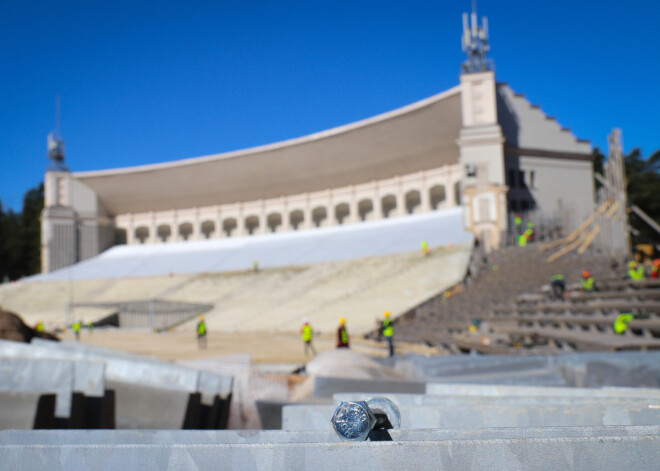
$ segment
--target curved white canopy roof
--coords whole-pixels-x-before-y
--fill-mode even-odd
[[[97,193],[102,205],[112,214],[179,209],[279,197],[362,183],[456,163],[458,159],[458,148],[455,142],[461,126],[460,86],[391,112],[351,124],[303,137],[269,145],[227,153],[152,165],[96,171],[75,173],[74,177],[84,183]]]

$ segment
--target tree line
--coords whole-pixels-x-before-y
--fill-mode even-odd
[[[626,191],[629,205],[635,204],[650,216],[655,222],[660,224],[660,150],[655,151],[648,159],[644,159],[640,148],[636,148],[624,156],[626,179]],[[660,244],[660,235],[638,216],[634,212],[629,212],[629,222],[632,228],[636,230],[637,234],[632,234],[631,239],[633,244],[647,243]],[[594,171],[603,175],[603,167],[606,158],[597,147],[593,153],[593,158]],[[596,180],[596,188],[600,188],[601,184]]]
[[[0,200],[0,281],[3,282],[17,279],[41,272],[41,266],[40,234],[41,230],[40,216],[44,206],[44,186],[42,182],[38,187],[28,190],[24,196],[22,210],[18,213],[10,209],[6,210]]]

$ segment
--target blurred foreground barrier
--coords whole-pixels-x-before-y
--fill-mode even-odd
[[[660,427],[589,427],[456,430],[391,430],[391,441],[371,442],[340,442],[334,432],[219,431],[211,432],[176,431],[137,432],[131,431],[64,431],[0,432],[0,469],[83,471],[125,471],[128,467],[145,471],[168,469],[214,470],[219,469],[243,470],[274,469],[300,470],[397,469],[433,470],[503,469],[556,471],[582,469],[656,471],[660,446]]]

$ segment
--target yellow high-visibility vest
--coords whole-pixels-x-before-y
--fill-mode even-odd
[[[311,328],[309,325],[305,325],[302,330],[302,340],[306,342],[311,341],[312,339],[313,333]]]
[[[383,335],[386,337],[392,337],[393,335],[393,330],[394,332],[392,321],[389,319],[385,319],[383,322]]]

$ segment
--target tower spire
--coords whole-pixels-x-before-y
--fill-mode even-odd
[[[488,22],[486,17],[482,17],[482,25],[478,25],[478,20],[476,8],[476,0],[472,1],[472,12],[470,16],[468,13],[463,13],[463,25],[462,48],[467,55],[467,59],[462,65],[462,73],[474,73],[492,70],[492,62],[485,57],[490,48],[488,40]]]
[[[56,97],[56,105],[55,130],[47,135],[47,151],[48,157],[51,161],[50,169],[56,171],[68,171],[68,168],[65,163],[65,157],[64,142],[60,133],[60,111],[61,101],[59,93]]]

